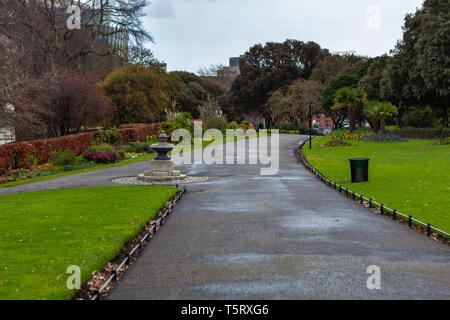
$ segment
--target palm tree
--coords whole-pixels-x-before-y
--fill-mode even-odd
[[[368,118],[373,119],[374,125],[374,129],[377,133],[379,127],[381,127],[381,131],[385,133],[385,124],[386,120],[392,119],[394,117],[398,115],[398,110],[394,105],[387,101],[382,102],[376,101],[371,101],[368,106],[364,111],[364,113]]]
[[[356,112],[363,110],[368,101],[366,93],[362,89],[358,88],[345,87],[340,89],[336,92],[336,96],[334,100],[334,105],[330,108],[333,110],[344,108],[348,108],[348,116],[351,133],[355,130],[356,118]]]

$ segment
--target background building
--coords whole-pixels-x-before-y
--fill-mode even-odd
[[[14,112],[14,108],[15,107],[10,104],[9,104],[4,107],[6,111],[2,113],[3,117],[5,117],[5,119],[1,119],[4,121],[0,121],[0,145],[15,142],[16,138],[15,137],[15,131],[14,126],[11,125],[12,121],[8,118],[8,114],[11,114],[11,119],[12,117]]]
[[[233,79],[240,75],[240,62],[243,56],[239,57],[231,57],[229,60],[229,66],[217,71],[217,77],[222,78],[226,78]]]

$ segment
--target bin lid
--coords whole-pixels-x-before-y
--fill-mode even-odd
[[[348,160],[352,161],[368,161],[371,159],[369,158],[352,158]]]

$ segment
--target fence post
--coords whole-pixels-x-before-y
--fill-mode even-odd
[[[412,216],[410,215],[408,219],[408,226],[411,227],[412,227]]]
[[[383,214],[384,216],[384,204],[381,204],[380,211],[382,216]]]
[[[431,225],[429,222],[427,225],[427,236],[430,237],[431,235]]]
[[[112,273],[113,277],[112,279],[115,283],[117,280],[117,270],[113,270]]]
[[[395,208],[393,211],[393,220],[396,221],[397,217],[397,212]]]
[[[363,199],[363,195],[361,193],[360,200],[361,205],[365,204],[364,203]]]
[[[374,207],[372,205],[372,199],[369,199],[369,208],[370,208]]]

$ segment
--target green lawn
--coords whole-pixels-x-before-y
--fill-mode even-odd
[[[313,149],[309,151],[308,144],[304,147],[303,151],[309,163],[328,178],[356,192],[403,213],[448,232],[450,231],[450,145],[444,146],[431,145],[436,141],[424,140],[411,140],[406,143],[383,143],[352,141],[358,147],[339,147],[323,148],[319,146],[330,140],[325,137],[313,139]],[[352,184],[351,182],[349,158],[366,157],[371,159],[369,167],[369,182]]]
[[[119,253],[125,242],[135,237],[145,225],[176,192],[175,187],[149,186],[121,186],[115,187],[86,188],[63,190],[34,192],[0,197],[0,300],[9,299],[69,299],[75,292],[66,288],[66,282],[69,275],[65,273],[69,265],[78,265],[82,271],[82,282],[88,279],[93,271],[100,271],[109,260]]]

